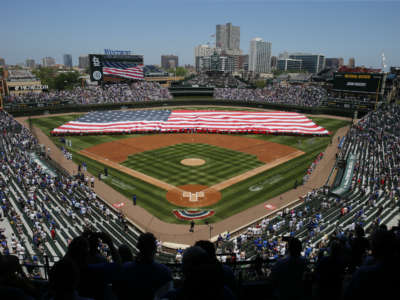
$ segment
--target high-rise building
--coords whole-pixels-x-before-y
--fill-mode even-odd
[[[289,54],[289,58],[294,59],[298,59],[302,60],[302,69],[309,72],[314,74],[318,73],[325,68],[325,56],[320,54],[313,54],[299,53],[295,53],[290,55]]]
[[[212,55],[214,51],[212,50],[214,49],[207,45],[200,45],[196,47],[195,48],[195,57],[202,56],[208,56]]]
[[[249,61],[249,55],[240,55],[239,58],[239,70],[248,71]]]
[[[289,58],[289,53],[287,51],[283,51],[285,52],[280,53],[278,57],[278,59],[285,59]]]
[[[64,54],[63,57],[63,62],[64,66],[68,68],[72,68],[73,63],[72,62],[72,55],[70,54]]]
[[[355,58],[353,57],[351,58],[349,58],[348,63],[348,67],[351,68],[355,68]]]
[[[42,60],[42,66],[45,67],[49,67],[55,65],[55,59],[51,57],[44,57]]]
[[[217,48],[221,48],[223,50],[240,50],[240,27],[238,26],[234,26],[230,23],[228,23],[224,25],[216,25],[216,46]],[[236,54],[234,53],[229,53],[232,54]]]
[[[5,67],[5,59],[4,58],[0,58],[0,67]]]
[[[178,56],[172,55],[162,55],[161,58],[161,67],[166,70],[168,69],[175,68],[179,66],[178,63]]]
[[[196,56],[196,72],[215,71],[221,71],[227,73],[231,73],[235,71],[238,66],[239,62],[239,57],[234,56],[230,55],[221,55],[215,51],[212,55],[208,56]]]
[[[249,71],[252,71],[256,73],[270,73],[271,69],[271,49],[272,43],[264,41],[260,38],[255,38],[250,41],[249,65]]]
[[[197,72],[208,68],[204,67],[201,65],[199,64],[204,63],[199,59],[202,57],[209,57],[214,53],[216,49],[214,48],[212,48],[208,45],[200,45],[196,47],[195,48],[195,67]]]
[[[277,70],[277,68],[278,58],[275,56],[271,56],[271,70]]]
[[[344,59],[343,58],[339,58],[339,67],[342,67],[344,64]]]
[[[282,71],[288,71],[297,72],[302,70],[302,60],[298,59],[293,59],[287,58],[285,59],[279,59],[277,62],[277,70]]]
[[[79,62],[78,64],[79,68],[84,69],[88,68],[89,66],[89,58],[86,54],[86,56],[79,56]]]
[[[326,58],[325,60],[325,64],[326,68],[334,68],[338,69],[343,63],[343,58]]]
[[[31,69],[35,68],[35,60],[33,59],[27,59],[25,63],[26,67],[31,68]]]

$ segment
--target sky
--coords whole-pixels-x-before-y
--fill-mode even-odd
[[[72,54],[74,64],[77,64],[79,56],[91,53],[103,53],[105,49],[131,50],[135,54],[144,55],[144,64],[161,64],[161,54],[174,54],[179,56],[179,64],[194,64],[194,46],[212,41],[216,25],[230,22],[236,26],[240,26],[240,45],[244,53],[248,53],[250,40],[256,36],[272,43],[272,55],[278,55],[282,51],[320,53],[328,57],[343,57],[346,63],[349,57],[355,57],[357,65],[364,65],[368,67],[381,67],[381,53],[384,52],[388,66],[400,66],[400,0],[395,1],[305,0],[283,0],[279,1],[265,0],[134,0],[78,0],[61,1],[57,0],[38,0],[34,1],[2,0],[0,12],[0,57],[5,58],[7,64],[16,64],[33,57],[38,64],[44,56],[54,57],[57,63],[62,63],[62,54]]]

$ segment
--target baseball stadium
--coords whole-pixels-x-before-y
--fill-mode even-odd
[[[190,279],[208,286],[230,274],[233,281],[224,283],[240,300],[273,291],[278,283],[276,269],[287,256],[305,257],[304,274],[311,276],[320,270],[315,267],[325,251],[350,251],[345,271],[351,273],[360,267],[362,255],[367,255],[367,248],[358,256],[348,249],[376,237],[387,247],[400,231],[394,224],[399,218],[400,134],[399,80],[393,76],[388,78],[375,70],[338,70],[331,84],[317,82],[316,78],[300,83],[287,80],[261,89],[227,74],[208,72],[187,78],[174,87],[167,88],[154,81],[146,81],[142,71],[143,56],[91,54],[90,76],[95,85],[77,86],[69,90],[14,94],[10,92],[2,98],[0,147],[2,166],[0,172],[2,208],[2,251],[21,260],[21,272],[28,272],[32,278],[51,280],[56,272],[69,272],[67,259],[78,260],[87,251],[88,262],[80,271],[94,277],[82,279],[95,285],[105,278],[104,268],[97,274],[91,268],[98,264],[129,266],[133,262],[160,267],[151,274],[167,276],[166,282],[187,285]],[[81,293],[94,299],[129,299],[126,287],[129,275],[113,270],[120,278],[100,291],[93,287],[88,291],[81,287]],[[184,267],[191,255],[213,266],[193,277]],[[155,290],[144,286],[135,290],[140,299],[154,299]],[[140,78],[127,78],[114,68],[128,64]],[[384,253],[395,256],[393,248]],[[360,91],[363,81],[368,91]],[[211,248],[212,263],[206,251]],[[30,75],[17,71],[19,77]],[[312,278],[303,280],[312,285]],[[229,269],[221,271],[220,264]]]

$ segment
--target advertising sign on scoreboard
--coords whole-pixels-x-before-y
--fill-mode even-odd
[[[377,93],[378,88],[381,92],[384,81],[384,74],[378,73],[341,73],[339,72],[334,74],[333,89],[340,91],[356,92],[369,93]]]

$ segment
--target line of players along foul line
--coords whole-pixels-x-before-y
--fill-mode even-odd
[[[73,121],[68,122],[59,127],[54,129],[50,134],[59,135],[119,134],[140,133],[172,133],[176,132],[231,133],[268,134],[320,135],[328,135],[329,131],[315,123],[304,115],[298,113],[277,111],[269,112],[229,111],[185,110],[134,110],[130,111],[124,110],[122,111],[97,111],[91,112]]]

